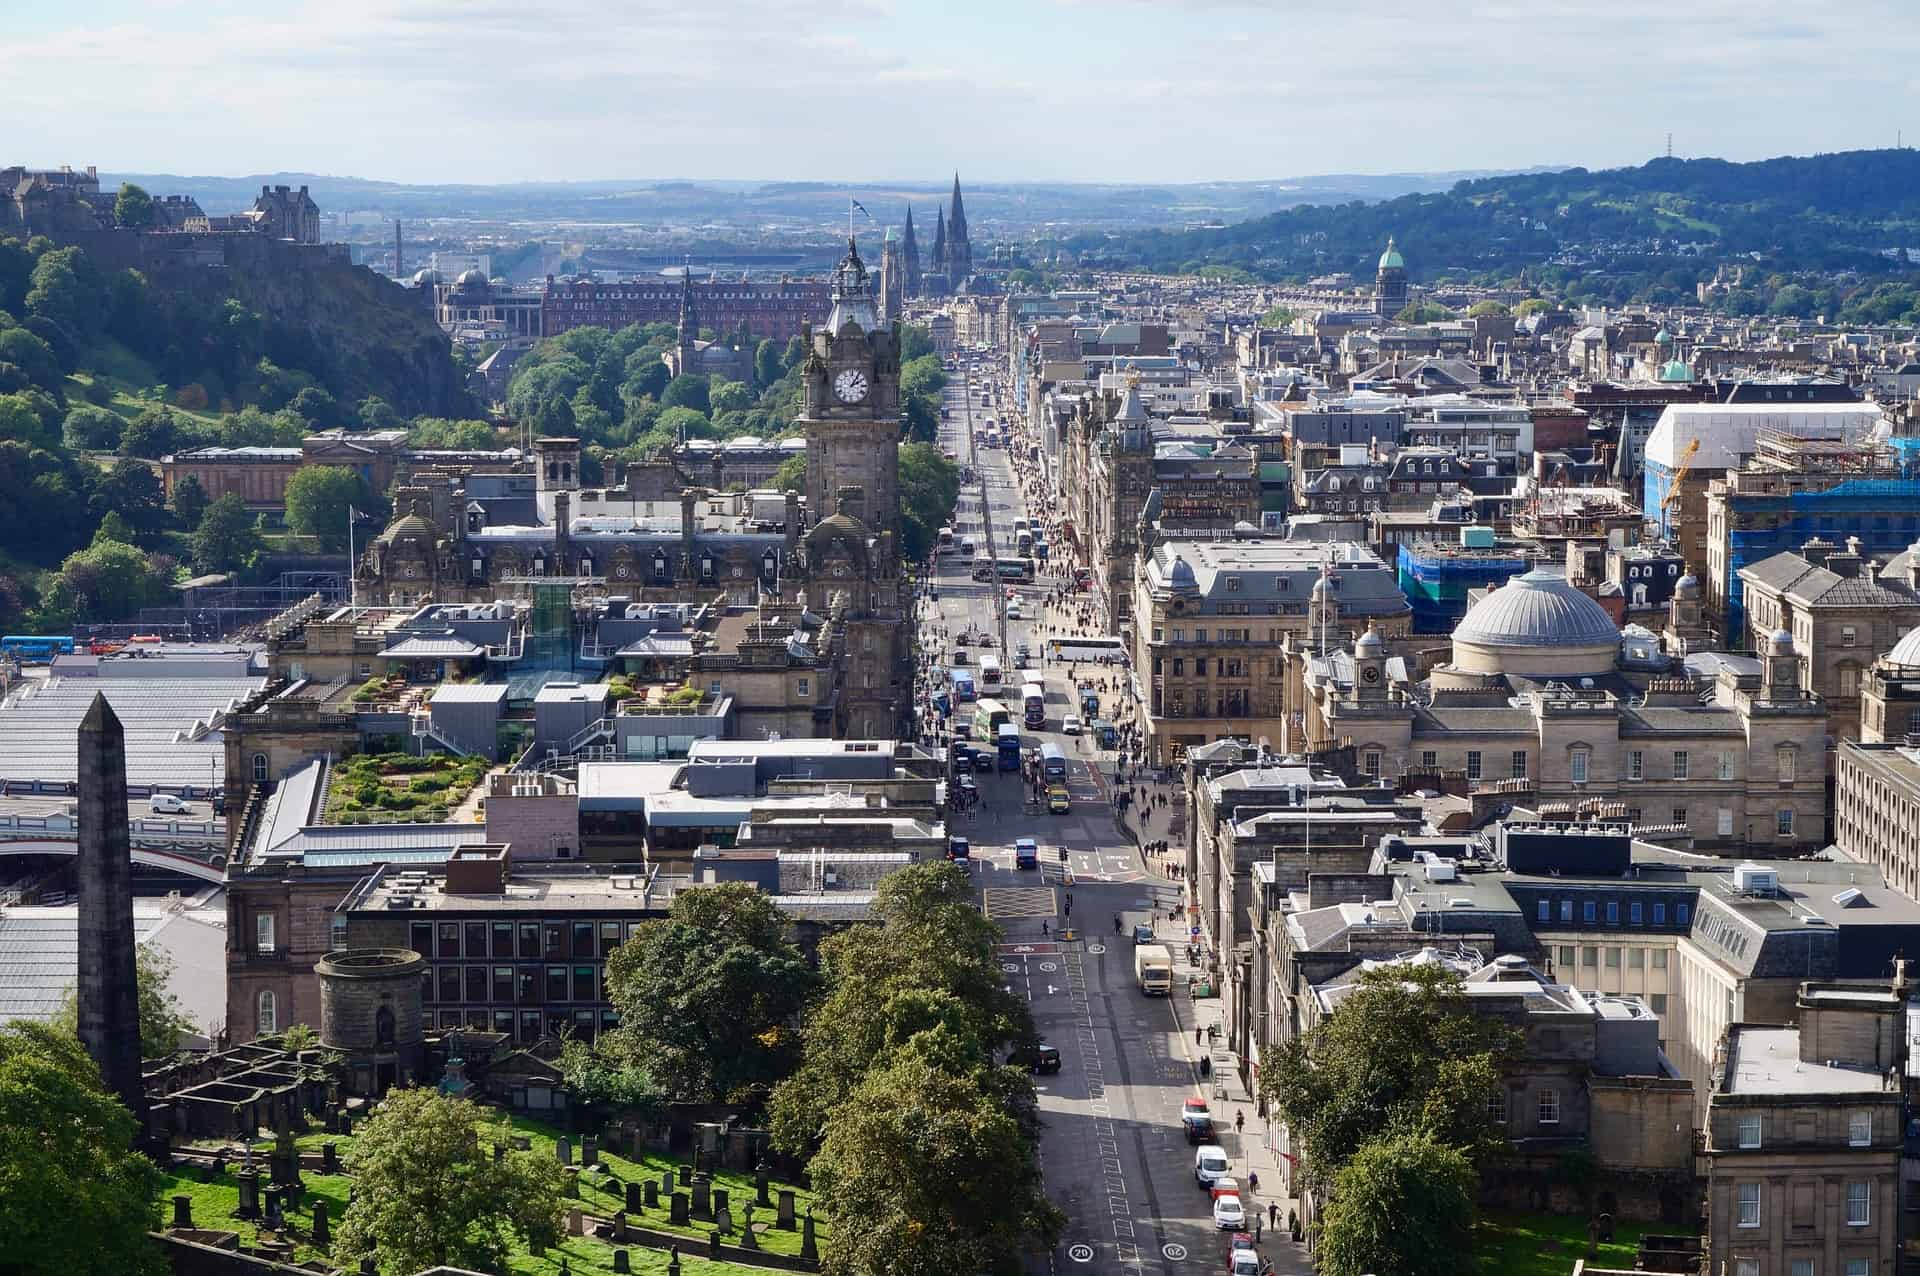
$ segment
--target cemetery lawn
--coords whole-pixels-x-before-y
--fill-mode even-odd
[[[1565,1276],[1576,1260],[1586,1256],[1586,1218],[1490,1210],[1482,1212],[1474,1234],[1474,1253],[1479,1269],[1508,1276]],[[1635,1223],[1618,1223],[1613,1243],[1600,1244],[1588,1265],[1630,1271],[1637,1255],[1640,1236],[1649,1228]]]
[[[159,1198],[161,1222],[171,1222],[173,1194],[191,1195],[195,1227],[239,1232],[243,1246],[255,1244],[255,1224],[231,1217],[239,1202],[238,1184],[230,1171],[202,1183],[198,1169],[177,1166],[163,1177]],[[580,1207],[588,1214],[607,1218],[624,1206],[624,1182],[658,1177],[682,1163],[656,1154],[638,1160],[602,1151],[600,1159],[616,1178],[585,1172],[580,1179]],[[509,1269],[518,1276],[557,1276],[563,1258],[573,1271],[611,1271],[613,1245],[591,1236],[569,1237],[537,1258],[515,1243]],[[301,1206],[289,1214],[290,1236],[297,1244],[294,1262],[327,1257],[310,1245],[313,1198],[327,1198],[329,1219],[335,1234],[345,1211],[351,1178],[305,1171]],[[697,1221],[684,1228],[669,1225],[664,1200],[661,1208],[630,1219],[635,1225],[682,1235],[682,1276],[764,1276],[770,1269],[704,1259],[709,1228]],[[758,1234],[763,1250],[797,1257],[801,1244],[800,1227],[787,1231],[772,1226],[777,1210],[771,1206],[756,1211],[756,1223],[768,1225]],[[713,1177],[714,1186],[728,1191],[736,1230],[744,1223],[744,1205],[757,1199],[751,1176],[724,1170]],[[513,1132],[529,1138],[534,1156],[554,1159],[559,1129],[518,1115],[510,1120]],[[632,1241],[626,1246],[633,1272],[665,1276],[668,1252]],[[335,1142],[344,1162],[353,1138],[314,1132],[295,1137],[301,1151],[318,1151],[326,1142]],[[814,1197],[810,1191],[796,1187],[796,1218],[803,1218]],[[256,1142],[256,1163],[264,1170],[272,1139]],[[824,1216],[816,1216],[816,1240],[824,1246],[827,1230]],[[769,1187],[774,1201],[782,1184]],[[579,1138],[573,1135],[577,1165]],[[736,1244],[738,1230],[726,1243]],[[483,1146],[492,1141],[483,1133]]]

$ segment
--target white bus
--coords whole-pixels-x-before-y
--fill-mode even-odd
[[[1050,661],[1057,662],[1087,661],[1116,664],[1126,663],[1128,656],[1125,644],[1121,639],[1112,637],[1055,637],[1047,639],[1047,648]]]
[[[979,667],[982,686],[991,688],[1001,686],[1003,681],[1001,664],[997,655],[987,654],[980,657]]]

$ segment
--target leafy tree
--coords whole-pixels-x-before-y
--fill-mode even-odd
[[[0,544],[42,562],[52,560],[84,541],[91,531],[86,510],[92,475],[67,458],[16,440],[0,440]]]
[[[923,396],[936,398],[947,383],[947,376],[937,356],[929,354],[902,364],[900,385],[903,396]]]
[[[142,1058],[157,1059],[170,1056],[178,1050],[180,1036],[196,1032],[196,1027],[168,986],[175,967],[169,953],[151,944],[136,946],[135,956],[138,1016]],[[77,988],[70,986],[53,1020],[54,1026],[71,1035],[78,1036]]]
[[[1296,312],[1290,308],[1282,305],[1275,305],[1262,315],[1260,319],[1260,326],[1270,328],[1285,328],[1292,324],[1296,316]]]
[[[118,449],[123,456],[159,459],[175,450],[179,442],[179,426],[174,414],[164,406],[144,409],[125,426]]]
[[[376,510],[376,499],[359,473],[346,467],[306,466],[297,471],[288,481],[285,493],[287,525],[297,532],[316,537],[324,551],[335,552],[346,550],[349,541],[348,520],[350,509],[368,515]]]
[[[367,396],[356,406],[355,415],[361,428],[365,430],[378,430],[396,428],[404,424],[399,415],[385,400],[377,396]]]
[[[577,1104],[604,1118],[647,1114],[658,1110],[668,1100],[641,1062],[599,1050],[576,1038],[568,1038],[563,1045],[559,1062],[570,1103]]]
[[[1404,1135],[1367,1142],[1338,1174],[1319,1223],[1318,1268],[1326,1276],[1364,1276],[1368,1273],[1390,1272],[1400,1276],[1470,1276],[1476,1269],[1472,1246],[1478,1178],[1471,1160],[1457,1149],[1423,1135]]]
[[[296,393],[288,403],[286,408],[298,417],[309,427],[322,428],[335,424],[339,415],[339,407],[333,396],[325,389],[315,386],[309,386]]]
[[[1512,313],[1508,307],[1500,302],[1489,299],[1475,303],[1467,309],[1466,314],[1468,318],[1477,318],[1487,316],[1505,316]]]
[[[200,573],[250,571],[265,548],[254,519],[237,493],[228,493],[206,506],[192,537],[192,558],[194,570]]]
[[[107,293],[99,274],[80,248],[61,248],[42,251],[33,269],[24,306],[29,315],[45,319],[89,341],[99,332],[106,318]]]
[[[1529,298],[1520,302],[1514,311],[1516,315],[1523,318],[1536,313],[1552,310],[1552,303],[1542,298]]]
[[[103,408],[84,403],[69,410],[63,428],[63,442],[69,450],[93,450],[112,451],[118,447],[126,423],[117,415]]]
[[[724,412],[744,412],[754,405],[754,396],[747,386],[740,382],[716,379],[709,389],[710,414],[716,416]]]
[[[454,450],[485,450],[495,448],[497,440],[493,428],[488,422],[479,420],[456,420],[420,417],[408,429],[408,445],[419,448]]]
[[[770,919],[772,905],[750,885],[734,884],[684,891],[675,896],[667,919],[646,924],[607,960],[607,992],[623,1019],[611,1048],[611,1056],[642,1063],[667,1093],[684,1102],[746,1102],[784,1078],[799,1058],[799,1036],[792,1025],[818,985],[816,974]]]
[[[1430,303],[1411,303],[1395,316],[1395,321],[1400,323],[1417,324],[1439,322],[1454,318],[1453,312],[1445,307]]]
[[[1456,975],[1438,967],[1397,965],[1364,972],[1352,994],[1309,1032],[1287,1040],[1260,1076],[1263,1095],[1299,1139],[1303,1170],[1315,1185],[1327,1186],[1364,1143],[1384,1135],[1418,1134],[1438,1139],[1477,1159],[1505,1146],[1486,1113],[1485,1096],[1498,1083],[1501,1063],[1518,1047],[1517,1033],[1472,1011]]]
[[[905,399],[903,409],[905,438],[931,445],[938,437],[938,407],[936,401],[928,396],[910,396]]]
[[[785,372],[781,348],[771,339],[762,339],[755,348],[754,367],[755,384],[763,389],[778,381]]]
[[[0,362],[15,364],[25,374],[30,383],[50,391],[59,391],[66,375],[53,349],[46,340],[24,327],[0,328]]]
[[[115,224],[123,228],[142,229],[152,225],[154,218],[154,208],[151,196],[141,187],[132,183],[122,183],[116,198],[113,211]]]
[[[209,497],[196,475],[189,474],[182,477],[175,485],[172,502],[177,521],[183,527],[197,529],[209,504]]]
[[[711,423],[705,415],[693,408],[682,406],[672,406],[661,412],[655,423],[655,429],[676,440],[707,438],[712,432]]]
[[[54,449],[60,444],[57,434],[47,426],[33,399],[24,393],[0,395],[0,438],[24,443],[37,448]]]
[[[807,458],[803,453],[784,459],[772,477],[772,484],[776,489],[804,493]]]
[[[441,1266],[504,1270],[512,1237],[549,1246],[560,1241],[561,1189],[558,1167],[551,1158],[510,1150],[499,1163],[481,1146],[482,1111],[469,1101],[446,1097],[431,1089],[393,1090],[358,1131],[346,1164],[355,1177],[355,1192],[336,1233],[332,1259],[350,1269],[367,1257],[389,1272],[413,1272]]]
[[[1022,1086],[1031,1105],[1030,1081],[1017,1071],[979,1066],[955,1068],[947,1033],[937,1028],[917,1035],[892,1061],[872,1073],[838,1112],[808,1169],[817,1193],[832,1221],[823,1256],[827,1269],[881,1276],[950,1272],[1019,1273],[1025,1249],[1036,1241],[1050,1246],[1063,1221],[1044,1195],[1028,1128],[1009,1102]]]
[[[5,1267],[18,1272],[59,1272],[79,1276],[162,1276],[168,1266],[147,1233],[159,1223],[155,1202],[160,1179],[150,1160],[131,1149],[139,1132],[131,1113],[104,1089],[96,1066],[76,1038],[49,1027],[17,1022],[0,1027],[0,1185],[0,1233],[7,1237]]]
[[[45,623],[110,622],[131,618],[142,607],[168,602],[176,566],[166,555],[150,558],[134,545],[108,537],[98,537],[86,549],[67,555],[41,606]]]
[[[919,560],[931,552],[939,527],[950,523],[960,489],[957,465],[931,443],[915,442],[901,445],[899,449],[899,478],[902,519],[902,550],[909,559]]]
[[[704,414],[710,410],[709,386],[708,378],[704,375],[684,373],[673,378],[666,387],[661,399],[662,407],[688,407]]]
[[[899,356],[903,366],[907,363],[934,353],[934,348],[929,328],[920,324],[904,324],[901,329]],[[798,362],[798,358],[788,357],[789,365]],[[804,348],[800,354],[804,358]]]
[[[33,260],[24,244],[17,238],[0,239],[0,312],[17,313],[24,308],[24,301],[29,289]]]
[[[89,505],[97,516],[112,512],[122,517],[137,537],[150,535],[161,530],[168,521],[163,483],[148,464],[133,458],[122,458],[100,479]]]

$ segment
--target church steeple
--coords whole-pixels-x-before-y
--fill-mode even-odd
[[[936,207],[936,228],[931,257],[931,274],[943,276],[948,275],[948,251],[946,225],[944,209]]]
[[[947,255],[948,275],[956,290],[963,281],[971,276],[971,252],[965,210],[957,171],[953,185],[950,210],[947,220],[948,248]]]
[[[681,296],[677,330],[678,344],[682,347],[691,346],[698,338],[699,327],[697,314],[691,291],[691,277],[690,256],[683,263]]]
[[[905,296],[917,296],[921,289],[921,263],[911,207],[909,203],[906,213],[901,249],[904,271]]]

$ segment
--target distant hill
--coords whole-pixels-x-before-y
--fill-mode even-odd
[[[920,182],[878,180],[823,182],[620,180],[489,185],[409,184],[301,173],[278,173],[235,177],[102,173],[103,187],[132,181],[156,194],[189,194],[210,214],[249,208],[263,185],[305,186],[326,212],[373,212],[388,216],[684,224],[755,229],[771,224],[799,227],[830,225],[844,215],[851,192],[882,222],[899,223],[909,202],[931,223],[934,206],[949,195],[951,180]],[[1510,169],[1375,175],[1340,174],[1183,185],[971,182],[961,175],[970,221],[990,234],[1015,234],[1052,223],[1074,228],[1168,227],[1237,221],[1304,204],[1339,204],[1447,189],[1459,182]]]
[[[1542,264],[1603,265],[1633,258],[1714,260],[1753,255],[1769,270],[1896,269],[1885,251],[1920,245],[1920,150],[1894,149],[1779,158],[1749,163],[1659,158],[1639,167],[1597,171],[1574,169],[1463,180],[1444,192],[1410,193],[1375,203],[1292,208],[1216,230],[1082,237],[1071,242],[1087,261],[1167,270],[1230,265],[1270,279],[1346,270],[1369,277],[1387,236],[1396,237],[1414,276],[1513,272]]]

